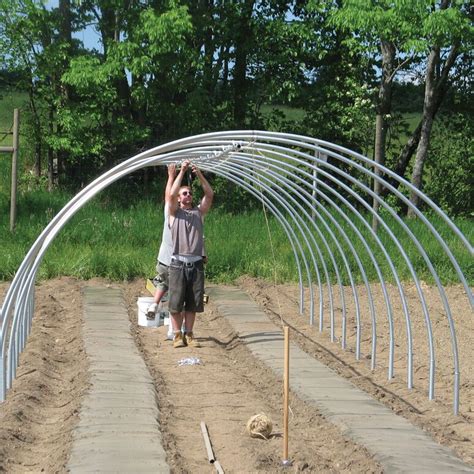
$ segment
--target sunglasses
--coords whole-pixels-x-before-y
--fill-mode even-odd
[[[190,191],[184,191],[180,194],[183,196],[192,195],[192,192]]]

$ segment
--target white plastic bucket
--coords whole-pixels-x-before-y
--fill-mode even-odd
[[[164,323],[161,317],[161,313],[159,309],[155,312],[155,318],[151,320],[147,319],[147,312],[148,308],[154,301],[153,297],[139,297],[137,302],[138,308],[138,325],[148,327],[157,327]]]
[[[168,340],[173,340],[174,336],[174,333],[171,320],[171,317],[168,312],[168,316],[165,320],[165,325],[167,325],[168,326],[167,337]]]

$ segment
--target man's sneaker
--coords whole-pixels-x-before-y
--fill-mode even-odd
[[[181,332],[179,332],[175,334],[173,340],[173,347],[176,348],[185,347],[186,345],[186,343]]]
[[[187,332],[189,333],[185,333],[184,337],[185,339],[186,345],[192,347],[201,347],[200,343],[195,339],[192,332]]]
[[[148,320],[154,320],[156,315],[157,307],[158,305],[155,303],[153,303],[148,307],[146,316]]]

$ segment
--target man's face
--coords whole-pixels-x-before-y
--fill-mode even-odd
[[[181,205],[187,207],[192,205],[193,198],[192,197],[192,192],[190,188],[188,187],[183,187],[179,192],[179,201]]]

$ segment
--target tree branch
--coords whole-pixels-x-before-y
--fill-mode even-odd
[[[413,60],[414,56],[410,56],[401,63],[395,67],[393,71],[388,80],[391,81],[393,80],[397,72],[402,68],[408,63]]]

